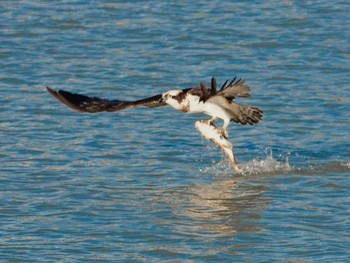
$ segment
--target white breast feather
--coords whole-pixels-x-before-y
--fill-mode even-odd
[[[200,97],[199,96],[195,96],[191,94],[188,94],[186,97],[186,99],[189,104],[190,108],[189,113],[203,113],[205,110],[204,104],[202,100],[201,102],[199,101]]]

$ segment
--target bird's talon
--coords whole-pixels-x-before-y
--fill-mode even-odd
[[[225,139],[228,139],[229,134],[228,133],[226,129],[220,128],[222,129],[218,129],[218,131],[221,137]]]
[[[204,120],[203,122],[209,126],[213,126],[215,129],[216,127],[213,121],[211,120]]]

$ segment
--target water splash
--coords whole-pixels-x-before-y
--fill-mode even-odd
[[[292,172],[299,175],[305,175],[329,173],[346,173],[350,172],[350,162],[347,162],[335,160],[331,160],[323,162],[318,161],[308,162],[303,162],[297,161],[291,166],[289,159],[290,153],[279,154],[275,158],[272,149],[268,148],[264,150],[265,155],[261,157],[258,157],[246,162],[238,162],[239,168],[244,172],[238,174],[233,170],[228,161],[224,160],[218,163],[213,162],[212,166],[200,170],[204,174],[213,174],[218,177],[233,176],[267,175],[272,175],[283,174]]]
[[[290,172],[293,168],[289,162],[288,156],[284,157],[279,155],[279,159],[281,159],[284,161],[279,161],[273,157],[273,153],[271,149],[266,149],[265,151],[266,155],[264,159],[257,158],[247,162],[243,162],[239,163],[239,167],[243,172],[239,175],[245,176],[261,174],[272,174]],[[234,173],[229,163],[225,160],[206,168],[200,170],[205,174],[209,173],[213,173],[217,176],[225,176],[230,175],[231,177]]]
[[[346,163],[343,163],[343,167],[344,166],[348,168],[350,168],[350,162]]]
[[[288,157],[286,157],[284,162],[276,160],[273,156],[271,150],[271,152],[266,158],[266,159],[259,160],[261,159],[254,159],[248,162],[240,164],[240,167],[243,171],[243,175],[248,175],[263,174],[270,173],[268,174],[282,173],[287,172],[292,170],[292,166],[289,163]]]

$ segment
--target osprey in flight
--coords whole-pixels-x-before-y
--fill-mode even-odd
[[[171,90],[164,93],[140,100],[132,101],[109,100],[96,97],[90,97],[79,94],[75,94],[62,90],[56,91],[47,86],[47,90],[57,99],[69,107],[79,112],[95,113],[104,111],[111,112],[142,106],[149,107],[158,107],[168,105],[180,111],[187,113],[203,113],[212,117],[206,123],[215,127],[214,122],[218,119],[223,119],[223,126],[218,130],[224,138],[228,137],[227,127],[231,121],[245,125],[252,125],[256,124],[262,119],[263,111],[256,107],[247,106],[236,103],[234,99],[240,97],[245,98],[250,96],[251,89],[243,80],[234,78],[229,84],[227,80],[218,91],[215,78],[211,79],[211,88],[208,90],[202,82],[199,87],[175,90]]]

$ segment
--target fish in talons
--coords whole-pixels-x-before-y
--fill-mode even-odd
[[[205,120],[200,120],[202,121],[196,121],[195,124],[196,129],[199,131],[204,138],[213,142],[216,146],[220,148],[223,153],[228,160],[231,166],[235,171],[238,174],[242,174],[243,170],[239,168],[235,155],[233,151],[233,145],[227,140],[228,138],[222,135],[222,133],[221,129],[217,129],[213,124]]]

